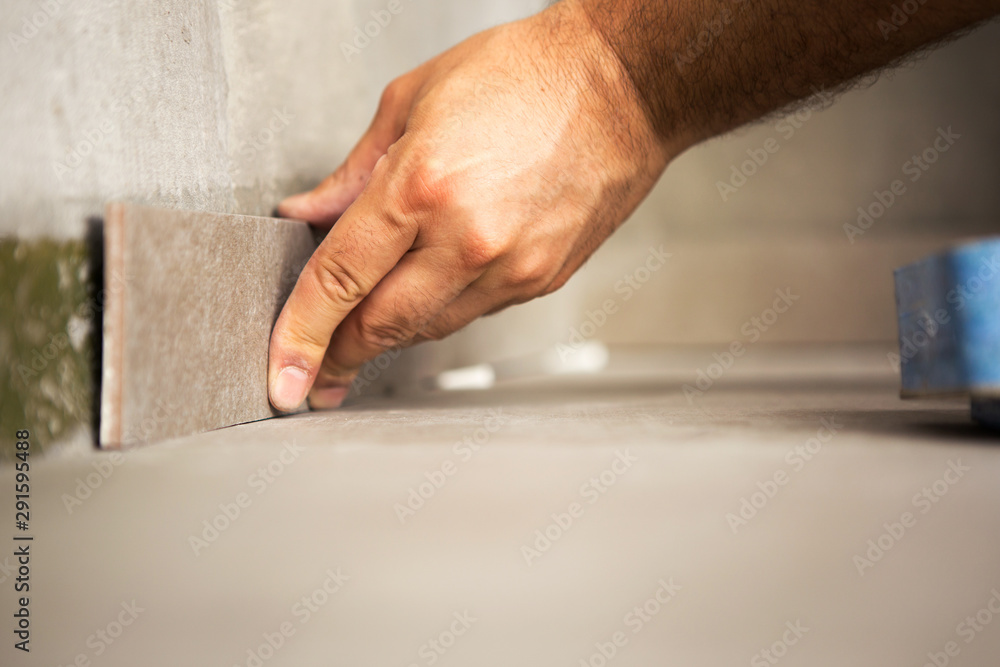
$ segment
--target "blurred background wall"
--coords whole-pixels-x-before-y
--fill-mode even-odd
[[[409,352],[408,360],[425,370],[515,356],[583,337],[624,344],[671,343],[726,344],[756,330],[764,342],[889,342],[895,337],[891,268],[958,238],[992,232],[1000,219],[1000,127],[997,122],[1000,105],[1000,25],[991,25],[846,95],[829,109],[777,117],[695,148],[676,161],[639,211],[561,292],[474,324],[456,337]],[[2,8],[0,58],[0,235],[24,247],[46,237],[61,242],[84,238],[87,219],[100,215],[108,199],[210,211],[268,215],[282,197],[313,185],[337,165],[366,126],[386,82],[476,31],[541,10],[540,0],[401,0],[403,9],[355,54],[342,50],[386,4],[383,0],[255,0],[145,1],[9,0]],[[878,212],[876,192],[886,191],[899,178],[906,188],[860,235],[843,227],[857,222],[860,208]],[[913,182],[905,164],[932,147],[940,131],[952,137],[950,147]],[[794,305],[764,331],[751,321],[774,303],[776,289],[795,296]],[[671,255],[660,269],[643,272],[651,247]],[[616,311],[604,319],[594,313],[611,299]],[[627,299],[620,282],[629,276],[638,286]],[[8,324],[4,354],[14,355]],[[21,303],[20,320],[38,315]]]

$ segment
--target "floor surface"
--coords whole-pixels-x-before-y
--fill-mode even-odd
[[[957,401],[903,402],[897,398],[898,378],[880,348],[837,348],[784,351],[752,349],[720,374],[709,366],[720,350],[613,350],[608,370],[599,375],[519,380],[487,390],[361,400],[339,411],[264,421],[114,454],[69,450],[35,463],[32,482],[31,654],[15,652],[5,631],[0,663],[42,665],[380,665],[811,665],[996,665],[1000,651],[1000,438],[970,423],[966,405]],[[0,560],[4,609],[14,610],[12,555]],[[0,469],[0,498],[13,496],[13,469]],[[698,368],[706,372],[697,395]]]

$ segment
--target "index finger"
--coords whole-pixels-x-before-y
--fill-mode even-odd
[[[397,263],[412,246],[417,236],[417,226],[384,204],[389,199],[384,196],[378,180],[374,177],[367,188],[331,230],[305,266],[272,331],[269,352],[269,394],[272,405],[285,412],[296,410],[305,398],[319,370],[332,335],[340,323]]]

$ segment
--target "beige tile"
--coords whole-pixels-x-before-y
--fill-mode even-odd
[[[104,327],[100,439],[103,446],[159,440],[274,416],[267,395],[267,351],[271,328],[300,271],[315,246],[310,228],[303,223],[265,218],[161,209],[114,203],[106,211],[105,287],[107,298]]]

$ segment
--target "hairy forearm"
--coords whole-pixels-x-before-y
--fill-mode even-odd
[[[619,60],[642,103],[648,119],[671,153],[675,154],[701,140],[733,129],[817,92],[841,87],[865,73],[893,63],[909,54],[1000,13],[999,0],[570,0],[579,6]]]

